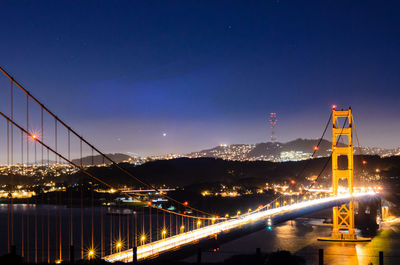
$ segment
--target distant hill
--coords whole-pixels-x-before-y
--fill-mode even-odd
[[[237,144],[224,146],[226,145],[217,146],[217,147],[188,154],[189,157],[204,157],[223,158],[225,159],[229,157],[235,160],[235,158],[240,161],[240,158],[253,159],[257,160],[259,158],[279,158],[281,152],[300,151],[304,153],[312,153],[314,148],[318,143],[319,139],[299,139],[301,138],[284,143],[278,142],[273,142],[259,143],[255,145]],[[316,156],[326,156],[330,154],[331,142],[326,140],[322,140]]]
[[[278,142],[273,142],[259,143],[254,145],[248,144],[243,144],[221,145],[213,148],[191,153],[186,156],[193,158],[205,157],[220,158],[227,160],[268,160],[275,161],[280,159],[281,152],[291,152],[289,151],[301,152],[305,154],[309,154],[313,153],[315,147],[318,143],[319,139],[302,139],[301,138],[284,143]],[[387,156],[400,155],[400,148],[392,149],[361,147],[361,153],[367,155],[378,155],[383,157]],[[329,141],[323,139],[319,145],[319,149],[316,153],[316,157],[330,156],[332,143]],[[356,154],[360,154],[359,148],[355,146],[354,148]]]
[[[234,186],[234,185],[264,187],[266,182],[276,182],[289,181],[294,178],[299,183],[309,183],[306,179],[307,177],[319,175],[324,168],[319,184],[330,182],[331,163],[326,164],[328,158],[324,157],[310,160],[300,161],[279,162],[279,163],[267,161],[229,161],[220,159],[208,158],[199,158],[195,159],[181,158],[176,159],[151,161],[141,165],[135,165],[127,163],[119,164],[135,176],[139,177],[149,183],[159,186],[166,184],[170,187],[178,186],[181,187],[190,187],[193,189],[201,189],[204,187],[215,186],[221,183]],[[354,173],[357,177],[361,174],[369,176],[375,176],[377,168],[381,169],[380,175],[387,177],[397,176],[398,180],[400,177],[400,156],[381,158],[378,156],[354,156]],[[116,186],[124,185],[131,186],[138,186],[138,182],[128,176],[114,166],[108,166],[104,167],[94,167],[87,169],[96,176],[100,176],[106,182]],[[367,161],[366,165],[361,164],[363,160]],[[78,172],[74,175],[77,177],[82,173]],[[71,176],[67,176],[69,181],[71,181]]]
[[[111,164],[111,162],[107,160],[103,160],[103,158],[100,154],[95,156],[87,156],[82,158],[82,165],[99,165],[103,164],[103,163],[107,165]],[[128,155],[120,153],[114,153],[116,154],[109,153],[111,154],[106,154],[109,158],[118,163],[123,162],[125,162],[131,159],[132,159],[132,157]],[[71,161],[76,164],[80,165],[81,161],[80,159],[75,159]]]

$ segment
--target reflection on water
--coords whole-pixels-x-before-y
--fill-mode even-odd
[[[260,248],[264,252],[269,252],[279,250],[288,250],[306,259],[307,264],[318,264],[318,249],[324,249],[324,264],[329,265],[358,265],[379,264],[379,251],[384,251],[384,264],[400,264],[400,254],[398,251],[400,248],[400,220],[390,223],[382,224],[377,234],[371,242],[363,243],[343,243],[323,242],[317,241],[317,238],[323,236],[329,236],[331,229],[331,225],[323,224],[320,220],[299,218],[299,219],[281,224],[275,227],[272,231],[264,230],[247,236],[220,246],[220,252],[214,253],[204,253],[203,257],[204,262],[211,262],[222,261],[230,256],[237,254],[246,254],[255,253],[256,248]],[[187,260],[194,261],[194,257]]]

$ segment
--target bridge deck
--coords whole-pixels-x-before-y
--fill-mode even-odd
[[[140,246],[137,249],[137,256],[138,260],[142,260],[148,258],[156,256],[169,251],[173,251],[182,246],[196,243],[200,240],[212,237],[216,237],[219,233],[238,228],[257,221],[261,221],[278,214],[285,214],[299,210],[326,204],[331,204],[336,202],[341,203],[348,201],[352,198],[359,198],[365,196],[372,196],[376,194],[372,192],[364,192],[362,193],[353,193],[353,196],[346,194],[334,197],[330,197],[311,200],[267,210],[242,215],[233,219],[232,219],[197,229],[177,235]],[[131,262],[133,255],[133,249],[124,251],[105,256],[103,259],[110,262],[120,261]]]

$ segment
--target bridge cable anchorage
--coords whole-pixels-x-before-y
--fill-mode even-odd
[[[170,200],[184,207],[192,210],[212,217],[210,218],[214,218],[215,214],[209,213],[191,206],[183,203],[167,195],[162,193],[159,189],[146,181],[142,179],[137,177],[127,170],[122,167],[117,163],[90,143],[69,126],[65,122],[59,118],[43,104],[26,89],[20,84],[0,66],[0,71],[15,84],[29,97],[43,109],[51,116],[68,130],[72,132],[73,134],[90,147],[92,148],[103,157],[109,161],[116,167],[130,177],[140,183],[158,192],[161,196]],[[218,217],[217,220],[226,220],[227,218]]]
[[[59,153],[57,152],[39,139],[35,137],[35,141],[36,141],[47,149],[47,152],[51,151],[55,155],[64,160],[73,166],[81,170],[85,174],[95,180],[111,189],[118,191],[118,192],[136,200],[149,206],[163,211],[184,217],[196,219],[222,220],[226,220],[228,218],[219,218],[215,217],[211,218],[207,217],[191,216],[193,215],[184,214],[165,209],[143,201],[137,197],[116,188],[106,182],[95,176],[83,168],[83,166],[78,165]],[[15,122],[13,121],[6,115],[2,112],[0,112],[0,115],[21,131],[21,134],[25,134],[32,138],[33,138],[33,135]],[[49,162],[49,157],[48,160]]]
[[[331,121],[332,117],[332,111],[325,126],[322,134],[317,143],[316,148],[313,149],[313,152],[310,158],[307,162],[302,169],[302,170],[296,177],[297,180],[304,172],[306,168],[308,168],[309,165],[311,160],[319,149],[319,147],[325,135]],[[281,195],[279,196],[267,204],[262,207],[257,209],[253,211],[251,211],[245,214],[246,215],[253,213],[258,212],[266,208],[270,207],[270,205],[272,205],[280,199],[284,197],[284,195]],[[323,168],[323,169],[320,174],[325,170],[326,164]],[[314,181],[310,187],[310,188],[315,184]],[[303,194],[299,194],[299,196],[304,194],[302,193]],[[329,163],[329,159],[328,162],[326,163]],[[316,181],[318,178],[315,180]]]

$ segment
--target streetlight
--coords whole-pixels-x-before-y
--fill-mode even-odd
[[[143,245],[145,244],[146,240],[146,235],[144,234],[142,234],[140,238],[140,244]]]
[[[95,256],[95,250],[92,248],[88,250],[87,254],[88,260],[90,260],[94,258]]]
[[[116,243],[116,251],[119,252],[121,251],[122,247],[122,241],[120,240],[119,239]]]
[[[161,233],[162,237],[162,239],[165,239],[167,234],[167,232],[166,228],[163,228]]]

